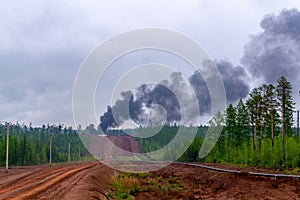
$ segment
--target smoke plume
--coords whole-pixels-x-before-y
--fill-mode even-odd
[[[120,125],[126,120],[132,118],[136,123],[149,124],[149,115],[153,115],[151,119],[161,119],[166,113],[165,122],[176,122],[181,120],[181,113],[180,104],[175,94],[179,94],[187,99],[193,102],[197,100],[200,108],[200,113],[195,113],[194,107],[188,107],[190,121],[194,122],[199,119],[194,116],[209,114],[211,107],[211,100],[209,91],[204,80],[199,72],[196,71],[187,79],[194,90],[197,99],[193,99],[184,84],[182,75],[179,72],[171,74],[170,81],[164,80],[160,84],[154,85],[143,84],[136,90],[134,94],[130,91],[122,93],[122,99],[117,101],[113,107],[108,107],[108,111],[101,116],[101,127],[104,131],[108,128]],[[299,80],[300,64],[300,12],[295,9],[281,11],[279,14],[271,14],[264,17],[260,24],[262,32],[252,36],[244,48],[244,53],[241,62],[254,78],[262,78],[269,83],[274,83],[282,76],[286,76],[287,79],[295,83]],[[227,61],[215,61],[216,66],[220,72],[224,83],[228,103],[234,103],[241,98],[246,97],[249,92],[249,88],[248,83],[250,80],[244,68],[240,66],[235,66],[231,63]],[[129,106],[129,114],[122,111]],[[153,105],[159,105],[157,109],[153,109],[155,106]],[[156,112],[148,112],[151,110]]]
[[[246,97],[249,91],[249,86],[247,83],[248,79],[249,79],[246,73],[244,68],[240,67],[241,66],[234,67],[233,64],[228,61],[215,61],[215,64],[221,74],[225,89],[227,102],[230,103],[234,103],[240,99]],[[196,93],[201,114],[205,114],[209,113],[211,106],[211,100],[208,89],[202,77],[197,70],[189,79],[190,82]]]
[[[250,41],[244,46],[244,55],[241,60],[242,64],[246,66],[250,73],[255,77],[262,77],[269,83],[274,83],[282,76],[286,76],[288,80],[295,81],[299,78],[300,66],[300,12],[294,8],[290,10],[284,10],[277,14],[271,14],[264,17],[260,24],[263,31],[257,35],[251,36]]]
[[[163,123],[159,120],[154,122],[155,119],[162,119],[163,114],[166,114],[165,121],[169,123],[174,122],[180,122],[185,124],[199,122],[199,115],[209,114],[211,105],[209,92],[205,82],[199,72],[195,71],[188,79],[189,83],[194,90],[196,96],[194,97],[184,81],[184,78],[180,72],[171,73],[170,80],[163,80],[160,84],[152,85],[143,84],[137,88],[134,94],[130,91],[124,92],[122,94],[122,99],[118,100],[113,107],[108,109],[100,119],[101,121],[100,125],[103,131],[110,127],[114,127],[121,124],[126,120],[131,119],[140,124],[148,125],[154,123]],[[244,68],[238,66],[236,67],[228,61],[215,61],[216,66],[219,70],[223,78],[227,99],[228,102],[233,103],[242,98],[246,97],[249,91],[249,87],[247,83],[248,78]],[[181,121],[181,112],[180,103],[176,96],[177,95],[184,99],[185,105],[188,111],[187,117],[189,121]],[[187,102],[195,102],[197,101],[200,108],[200,113],[192,106],[193,104]],[[125,111],[129,107],[129,113]],[[159,104],[159,108],[155,106]]]

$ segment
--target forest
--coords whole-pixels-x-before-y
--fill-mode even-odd
[[[295,103],[292,97],[292,86],[284,76],[278,80],[276,85],[268,84],[264,84],[259,87],[253,89],[249,94],[247,99],[241,100],[235,105],[230,104],[224,112],[219,111],[209,122],[208,125],[196,127],[197,132],[193,141],[176,141],[183,144],[190,142],[191,144],[183,154],[176,160],[186,162],[196,162],[194,161],[221,163],[236,164],[265,167],[270,168],[298,168],[300,164],[300,142],[299,127],[295,126]],[[70,161],[82,161],[91,156],[85,148],[80,139],[76,130],[62,125],[44,125],[40,127],[21,125],[17,123],[9,126],[2,124],[0,126],[0,166],[5,166],[6,140],[6,132],[10,131],[9,146],[9,166],[26,165],[36,165],[49,163],[50,153],[50,136],[52,139],[52,162],[68,162],[68,146],[71,145],[70,156]],[[137,138],[141,152],[151,152],[157,150],[166,145],[174,138],[178,130],[182,125],[174,123],[172,125],[167,123],[160,127],[158,134],[148,138]],[[205,158],[199,159],[199,151],[206,135],[210,127],[221,127],[221,132],[218,141],[210,153]],[[145,134],[151,134],[158,127],[141,127],[133,130]],[[92,124],[86,128],[85,132],[95,134],[99,134]],[[107,134],[123,134],[128,130],[108,130]],[[172,159],[177,152],[169,152],[165,156]],[[189,134],[189,127],[185,127],[186,134]]]
[[[292,89],[291,85],[285,77],[281,77],[277,82],[277,86],[264,84],[257,88],[254,88],[250,93],[248,99],[239,101],[236,106],[230,104],[223,113],[219,111],[209,122],[209,126],[204,126],[198,127],[198,132],[193,142],[187,150],[177,161],[191,162],[196,161],[220,163],[238,164],[271,168],[297,168],[300,164],[300,144],[299,127],[294,126],[295,122],[294,118],[295,110],[295,104],[292,97]],[[168,143],[175,136],[178,127],[174,126],[165,126],[160,133],[150,138],[139,140],[142,152],[147,152],[158,149]],[[198,155],[201,146],[208,129],[208,127],[221,127],[222,129],[217,143],[209,154],[204,159],[200,159]]]
[[[0,124],[0,166],[4,166],[6,158],[6,136],[7,128],[10,134],[9,139],[9,166],[28,165],[36,165],[45,164],[49,163],[50,151],[50,137],[52,137],[52,162],[68,162],[68,147],[70,142],[70,161],[78,161],[83,159],[89,156],[88,151],[84,147],[76,131],[71,128],[73,127],[65,127],[62,125],[44,125],[41,127],[32,127],[31,125],[27,126],[23,124],[22,125],[18,124],[12,124],[8,127],[7,124]]]

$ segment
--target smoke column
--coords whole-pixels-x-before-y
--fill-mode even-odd
[[[186,122],[181,122],[186,124],[199,122],[199,118],[197,116],[210,113],[211,101],[209,92],[205,82],[200,74],[196,70],[188,79],[195,92],[197,99],[193,99],[191,94],[188,94],[182,74],[179,72],[175,72],[171,74],[170,81],[162,80],[162,84],[152,85],[143,84],[136,89],[135,94],[132,91],[122,92],[122,99],[118,100],[113,107],[108,107],[108,111],[100,117],[100,126],[104,132],[105,130],[110,127],[120,126],[122,123],[130,118],[139,124],[149,125],[149,110],[155,105],[160,105],[166,111],[166,122],[171,123],[180,121],[181,117],[180,113],[181,111],[179,102],[175,95],[172,91],[187,98],[187,101],[198,101],[200,109],[200,113],[195,113],[195,109],[191,107],[189,109],[189,117],[190,121]],[[236,67],[228,61],[214,61],[221,74],[223,79],[226,92],[227,100],[228,102],[233,103],[242,98],[246,97],[249,91],[248,78],[244,68],[238,66]],[[153,118],[158,118],[163,114],[157,110],[151,113]],[[128,107],[129,106],[129,117],[123,110]]]
[[[244,54],[241,60],[242,64],[247,68],[253,77],[261,77],[269,83],[275,83],[282,76],[286,76],[289,81],[295,82],[299,79],[300,65],[300,12],[294,8],[290,10],[284,10],[277,14],[271,14],[264,17],[260,24],[263,31],[262,32],[250,37],[250,41],[244,46]]]

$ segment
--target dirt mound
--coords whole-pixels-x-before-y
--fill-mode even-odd
[[[135,199],[157,199],[158,197],[161,199],[265,199],[300,199],[300,182],[296,179],[290,179],[284,178],[276,179],[254,176],[247,173],[230,173],[218,172],[192,166],[173,164],[156,172],[150,173],[150,178],[146,179],[140,178],[142,188],[153,184],[158,186],[146,192],[142,192],[134,194]],[[169,189],[166,191],[165,189],[167,185]]]
[[[126,151],[134,153],[139,153],[140,151],[139,145],[138,144],[134,137],[127,135],[124,135],[120,136],[108,136],[108,137],[114,144],[120,148],[121,148]]]

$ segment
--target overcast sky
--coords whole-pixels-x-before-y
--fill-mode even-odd
[[[75,0],[44,1],[28,0],[23,1],[11,0],[0,0],[0,9],[0,120],[27,123],[31,122],[35,125],[58,123],[73,125],[72,106],[72,90],[76,74],[81,64],[91,51],[103,41],[120,33],[134,29],[149,27],[170,29],[185,34],[193,39],[206,49],[211,58],[220,60],[225,59],[238,66],[243,55],[244,46],[249,39],[249,35],[261,33],[260,23],[264,16],[271,13],[278,13],[285,8],[296,8],[300,11],[300,1],[274,0],[234,0],[223,1],[219,0],[195,0],[184,1],[180,0],[156,1],[127,0],[111,1],[97,0],[93,1],[87,0],[83,1]],[[99,116],[105,111],[107,102],[103,100],[98,107]],[[255,86],[255,81],[250,84]]]

